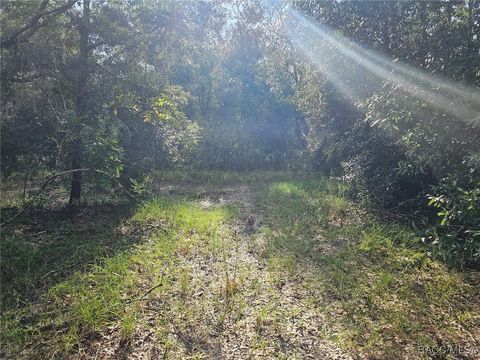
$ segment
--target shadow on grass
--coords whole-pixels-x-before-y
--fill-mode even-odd
[[[3,311],[18,308],[36,301],[48,289],[62,281],[75,272],[83,269],[97,259],[111,256],[131,246],[139,241],[140,237],[133,234],[122,233],[121,226],[124,220],[132,214],[132,206],[124,205],[106,205],[84,206],[79,213],[72,217],[66,210],[40,211],[22,217],[3,228],[1,245],[2,263],[1,275],[2,279],[1,306]]]
[[[473,335],[478,329],[474,315],[478,310],[479,292],[468,277],[480,279],[479,275],[459,273],[428,257],[415,243],[419,241],[411,230],[396,224],[380,222],[368,214],[362,214],[361,219],[356,215],[354,207],[345,198],[345,189],[343,184],[323,178],[313,181],[293,181],[274,183],[265,187],[256,200],[256,210],[266,213],[264,231],[268,239],[268,245],[264,253],[269,262],[271,271],[281,274],[286,270],[303,278],[302,282],[311,294],[310,299],[304,299],[306,303],[313,303],[325,310],[332,320],[331,326],[336,332],[332,339],[342,347],[358,350],[360,347],[369,357],[400,358],[407,353],[411,357],[418,357],[416,350],[420,346],[476,346],[480,345]]]
[[[6,354],[0,353],[0,357],[37,359],[52,358],[54,353],[62,358],[74,350],[81,351],[83,345],[90,343],[97,333],[108,326],[114,325],[123,341],[132,338],[141,310],[139,304],[166,269],[174,268],[177,251],[177,242],[186,239],[180,253],[194,245],[193,239],[204,243],[216,238],[220,225],[232,215],[229,208],[219,208],[203,209],[184,199],[172,199],[158,198],[148,200],[135,207],[98,207],[87,208],[72,221],[61,214],[52,222],[48,214],[42,214],[38,220],[30,219],[29,224],[18,224],[9,231],[10,243],[7,247],[11,259],[7,265],[9,310],[2,314],[2,349]],[[48,236],[43,243],[32,244],[31,236],[40,229],[47,229]],[[163,274],[159,283],[153,289],[164,285]],[[35,295],[30,296],[29,291],[36,291]],[[39,229],[33,224],[42,224]],[[23,240],[14,238],[23,235]],[[125,348],[123,352],[128,353],[129,349]],[[37,303],[29,303],[37,299]]]

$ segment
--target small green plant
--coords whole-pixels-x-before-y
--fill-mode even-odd
[[[121,335],[123,339],[130,339],[133,335],[134,334],[137,323],[137,316],[138,318],[137,312],[139,311],[138,307],[133,309],[126,309],[121,320]]]
[[[144,176],[143,179],[132,179],[130,180],[133,193],[137,195],[138,196],[146,198],[147,197],[153,193],[153,178],[151,174]]]

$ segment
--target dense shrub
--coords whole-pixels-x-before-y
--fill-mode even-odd
[[[476,182],[472,181],[467,187],[461,187],[457,185],[457,181],[446,178],[439,185],[432,186],[432,195],[428,195],[429,201],[429,205],[436,209],[439,221],[427,231],[427,235],[424,239],[431,247],[434,255],[454,265],[473,267],[480,268],[480,182]]]

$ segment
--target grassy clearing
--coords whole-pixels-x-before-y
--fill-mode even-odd
[[[304,358],[308,355],[319,358],[348,357],[353,353],[365,358],[425,358],[417,346],[448,345],[477,346],[480,333],[478,273],[458,273],[424,256],[412,231],[394,224],[382,224],[366,213],[358,210],[345,197],[345,185],[328,179],[303,176],[299,181],[277,173],[242,176],[239,187],[234,188],[234,175],[213,174],[215,190],[199,195],[196,184],[184,187],[189,196],[173,194],[167,198],[156,198],[122,214],[122,221],[113,219],[102,234],[92,226],[90,242],[87,228],[63,225],[54,232],[54,223],[48,234],[54,234],[44,249],[33,245],[24,228],[23,240],[14,237],[18,229],[10,228],[7,249],[22,248],[2,265],[2,271],[10,271],[10,284],[6,291],[2,319],[2,356],[8,358],[42,359],[47,358],[106,358],[139,357],[183,359],[190,358]],[[42,285],[36,273],[44,274],[58,263],[75,264],[57,278]],[[59,246],[59,233],[77,241],[79,260],[72,250],[58,252],[69,256],[53,257]],[[44,289],[31,299],[19,290],[38,288]],[[243,180],[250,184],[251,192],[245,191]],[[14,285],[15,271],[22,285]],[[185,181],[197,175],[185,175]],[[51,262],[31,260],[37,257]],[[89,246],[93,251],[86,256]],[[71,237],[77,231],[79,238]],[[108,234],[117,234],[108,240]]]
[[[327,337],[343,348],[359,350],[372,357],[402,358],[407,355],[413,358],[422,356],[416,352],[418,346],[478,345],[480,319],[479,314],[478,273],[458,273],[429,258],[417,247],[419,242],[410,230],[394,224],[380,224],[366,213],[360,217],[343,196],[345,190],[343,186],[326,180],[309,182],[285,182],[272,184],[259,195],[256,206],[266,212],[264,232],[269,240],[266,255],[269,259],[271,271],[279,275],[288,270],[288,277],[299,278],[310,293],[300,300],[307,306],[320,307],[325,315],[330,331]],[[290,259],[286,267],[285,260]]]

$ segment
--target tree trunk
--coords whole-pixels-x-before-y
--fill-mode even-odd
[[[69,201],[70,204],[78,204],[80,200],[81,196],[82,180],[82,171],[76,171],[72,173],[71,182],[70,200]],[[82,152],[82,142],[80,138],[75,138],[72,143],[72,170],[81,168]]]
[[[77,65],[78,77],[76,101],[76,105],[75,110],[77,119],[77,123],[75,131],[76,135],[72,142],[72,170],[82,168],[83,149],[83,145],[81,137],[82,124],[84,124],[87,116],[87,85],[88,75],[89,35],[90,0],[83,0],[83,13],[82,17],[77,19],[77,29],[80,36],[79,53]],[[82,184],[82,171],[76,171],[72,173],[70,198],[69,203],[76,204],[80,203]]]

